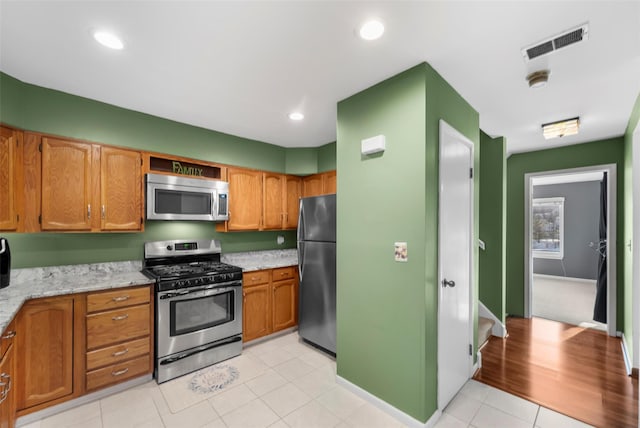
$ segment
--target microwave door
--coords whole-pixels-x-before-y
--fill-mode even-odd
[[[185,186],[173,185],[161,185],[157,184],[152,187],[148,193],[147,208],[147,218],[154,220],[197,220],[210,221],[214,220],[213,210],[216,193],[213,189],[206,191]]]

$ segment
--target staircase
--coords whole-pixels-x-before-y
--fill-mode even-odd
[[[485,343],[491,337],[492,333],[492,329],[495,323],[494,321],[488,318],[483,317],[479,317],[478,322],[478,348],[482,347]]]

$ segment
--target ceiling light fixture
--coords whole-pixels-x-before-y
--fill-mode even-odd
[[[539,88],[544,86],[547,84],[550,73],[550,70],[540,70],[532,73],[527,76],[526,79],[528,82],[530,88]]]
[[[93,33],[94,39],[99,43],[109,48],[116,50],[120,50],[124,48],[124,45],[121,39],[111,33],[102,31],[97,31]]]
[[[298,112],[291,112],[288,117],[292,120],[295,121],[300,121],[304,119],[304,115],[302,113]]]
[[[383,23],[376,19],[365,22],[359,29],[359,34],[362,39],[370,41],[375,40],[379,38],[383,35],[385,29]]]
[[[543,133],[545,139],[558,138],[565,136],[578,134],[579,128],[579,117],[569,119],[545,124],[542,125]]]

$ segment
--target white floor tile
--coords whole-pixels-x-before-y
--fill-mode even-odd
[[[265,364],[270,367],[273,367],[283,363],[295,357],[294,356],[281,348],[277,348],[268,352],[264,354],[258,355],[258,358]]]
[[[489,386],[480,382],[470,379],[463,387],[460,392],[465,395],[480,401],[483,402],[486,398],[490,390],[494,389]]]
[[[341,419],[345,419],[356,411],[360,407],[365,404],[365,401],[351,392],[341,387],[336,387],[319,396],[316,401]]]
[[[284,422],[292,428],[332,428],[341,422],[337,417],[325,408],[316,402],[312,401],[291,413],[284,418]]]
[[[279,420],[278,415],[271,410],[264,402],[259,399],[253,401],[221,417],[228,428],[260,428],[267,427]]]
[[[486,405],[482,405],[471,422],[471,425],[477,428],[533,428],[533,423],[528,422],[506,413],[493,407]]]
[[[267,405],[281,417],[283,417],[307,403],[312,399],[310,397],[294,385],[289,383],[264,395],[261,398]]]
[[[219,418],[202,426],[201,428],[227,428],[227,426],[221,418]]]
[[[276,371],[283,377],[289,381],[291,381],[304,375],[309,373],[314,370],[313,366],[307,364],[298,358],[293,358],[272,368]]]
[[[143,390],[131,389],[100,400],[100,405],[102,413],[103,428],[119,428],[134,427],[148,421],[156,419],[160,417],[152,397]]]
[[[97,418],[101,420],[101,410],[99,401],[95,401],[66,411],[49,417],[41,421],[41,428],[61,428],[68,427]]]
[[[335,359],[333,359],[328,356],[324,355],[321,351],[315,350],[308,350],[297,357],[309,365],[316,367],[320,367],[329,364],[333,362],[335,363]]]
[[[269,369],[259,376],[252,379],[246,382],[245,385],[251,389],[256,395],[261,396],[271,391],[288,383],[288,381],[277,372],[273,369]]]
[[[162,416],[162,419],[166,428],[200,427],[217,419],[218,419],[218,415],[208,401],[204,401],[175,414],[167,414]]]
[[[484,403],[511,415],[517,417],[533,424],[535,421],[539,406],[536,404],[516,396],[494,388],[492,388],[488,393]]]
[[[280,419],[278,421],[268,427],[269,428],[290,428],[289,425],[288,425]]]
[[[324,366],[306,375],[296,379],[293,382],[295,385],[311,397],[315,398],[328,391],[336,387],[335,375],[329,367],[330,366]]]
[[[466,423],[470,423],[473,418],[482,404],[482,402],[471,397],[459,393],[448,405],[444,410],[444,413],[447,413]]]
[[[256,394],[244,384],[239,385],[226,391],[209,399],[209,403],[213,406],[214,410],[220,415],[223,415],[232,411],[241,406],[250,402],[257,398]]]
[[[41,428],[41,422],[44,420],[37,420],[39,421],[35,421],[27,425],[23,425],[21,428]]]
[[[69,425],[66,425],[66,428],[101,428],[103,427],[102,420],[101,416],[97,416],[95,417],[84,421]]]
[[[161,428],[165,427],[161,417],[158,417],[153,419],[145,421],[135,425],[135,428]]]
[[[467,428],[468,424],[462,421],[447,413],[443,413],[438,421],[433,428]]]
[[[540,428],[587,428],[592,426],[582,422],[544,407],[540,407],[536,421],[536,426]]]
[[[352,427],[361,428],[394,428],[403,427],[404,425],[383,411],[367,403],[366,403],[345,419],[345,422]]]

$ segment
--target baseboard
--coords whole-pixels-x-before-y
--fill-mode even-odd
[[[442,413],[437,409],[425,423],[419,421],[365,390],[360,387],[337,375],[336,378],[336,382],[359,397],[388,414],[408,427],[413,428],[433,428],[440,418]]]
[[[478,315],[482,317],[490,319],[494,321],[494,324],[492,328],[492,335],[503,338],[507,336],[507,330],[505,325],[480,301],[478,301]]]
[[[596,284],[597,280],[593,279],[578,278],[572,277],[558,276],[554,275],[540,274],[533,274],[533,277],[552,279],[554,280],[572,282],[586,282]]]
[[[621,345],[622,349],[623,357],[625,364],[626,371],[628,376],[632,376],[632,365],[629,356],[628,347],[624,334],[618,330],[617,335],[617,336],[621,338]]]

